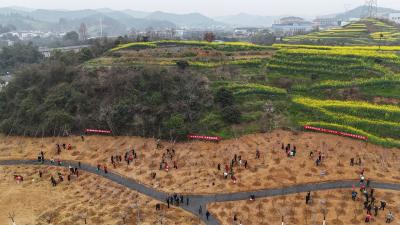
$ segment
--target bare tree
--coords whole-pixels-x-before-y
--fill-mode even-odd
[[[16,225],[15,220],[15,213],[13,212],[8,214],[8,218],[11,220],[13,225]]]
[[[164,210],[160,210],[158,221],[159,221],[160,225],[161,225],[165,224],[162,222],[164,222],[165,214],[165,210],[163,209]]]
[[[80,216],[83,221],[84,219],[84,224],[87,225],[87,213],[82,213]]]

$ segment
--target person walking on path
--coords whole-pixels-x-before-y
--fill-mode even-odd
[[[186,200],[186,205],[189,205],[189,197],[187,197]]]
[[[199,209],[198,212],[199,210],[199,215],[202,215],[202,206],[200,205]]]
[[[209,219],[210,213],[207,209],[206,213],[206,217],[208,221]]]
[[[108,172],[107,167],[108,166],[104,165],[104,173],[107,174]]]

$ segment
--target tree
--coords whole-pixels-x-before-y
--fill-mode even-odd
[[[224,108],[223,107],[221,114],[222,112],[222,117],[226,122],[231,123],[239,123],[240,121],[241,113],[237,107],[233,106],[228,106]]]
[[[252,43],[264,45],[272,45],[275,41],[276,37],[271,33],[267,31],[263,31],[265,32],[260,32],[255,34],[252,36],[251,36],[250,40]]]
[[[38,62],[43,58],[42,54],[38,51],[37,47],[33,46],[32,43],[26,44],[22,44],[18,43],[13,46],[7,47],[3,47],[1,52],[0,50],[0,71],[11,70],[15,69],[19,66],[25,64],[37,63]]]
[[[171,117],[167,120],[163,124],[165,128],[169,130],[170,134],[170,138],[171,138],[175,135],[182,135],[185,133],[184,129],[185,123],[184,116],[180,114],[173,114],[175,115],[171,115]]]
[[[176,64],[178,67],[179,68],[183,70],[187,68],[189,65],[188,61],[184,60],[180,60],[176,62]]]
[[[13,225],[17,224],[15,222],[15,214],[13,211],[11,214],[10,212],[8,218],[11,220]]]
[[[67,32],[64,37],[63,36],[64,41],[68,41],[73,43],[77,43],[79,40],[79,34],[75,31],[69,31],[71,32]]]
[[[224,88],[221,88],[216,92],[215,101],[218,103],[223,107],[232,106],[234,103],[234,97],[232,91],[228,90]]]
[[[215,39],[216,38],[214,33],[210,32],[206,32],[204,35],[203,39],[208,42],[213,42]]]
[[[93,58],[94,57],[92,51],[88,48],[84,48],[80,50],[79,55],[79,60],[80,62],[84,62],[89,60]]]

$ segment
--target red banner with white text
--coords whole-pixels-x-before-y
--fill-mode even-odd
[[[343,136],[357,139],[364,140],[368,140],[368,137],[367,137],[360,135],[354,134],[343,132],[322,128],[310,126],[305,125],[304,128],[304,129],[308,130],[319,131],[317,132],[328,133]]]
[[[87,129],[86,128],[85,133],[89,133],[104,134],[110,134],[113,133],[109,130],[105,130],[91,129]]]
[[[221,141],[222,139],[221,137],[215,136],[208,136],[198,135],[191,134],[187,135],[187,138],[190,139],[192,139],[205,140],[210,141]]]

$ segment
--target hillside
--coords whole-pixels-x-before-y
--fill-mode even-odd
[[[399,26],[388,21],[368,18],[355,22],[353,22],[343,27],[330,29],[317,32],[313,32],[305,35],[301,35],[285,38],[284,41],[288,43],[330,45],[400,45],[400,33]]]
[[[66,66],[55,63],[29,67],[17,74],[16,79],[0,93],[1,104],[0,113],[0,129],[6,134],[51,135],[73,132],[78,133],[87,127],[109,129],[119,135],[135,135],[171,139],[184,139],[187,133],[210,134],[230,138],[250,133],[270,131],[277,128],[301,129],[306,124],[367,136],[370,142],[391,147],[400,147],[400,111],[399,46],[360,45],[336,46],[284,44],[269,46],[238,42],[159,41],[155,42],[137,42],[122,44],[110,50],[102,56],[88,61],[79,66]],[[394,34],[398,30],[381,21],[369,19],[350,25],[344,29],[367,30]],[[364,36],[354,35],[353,44],[368,36],[366,31]],[[323,33],[328,38],[336,39],[335,34]]]
[[[179,59],[189,62],[188,70],[206,74],[215,94],[221,87],[233,92],[235,104],[241,112],[240,126],[218,124],[217,114],[213,114],[214,131],[220,130],[215,134],[231,136],[230,132],[243,133],[272,129],[276,127],[291,127],[296,129],[305,124],[362,134],[368,136],[371,142],[389,146],[400,146],[398,131],[400,121],[396,120],[400,102],[399,83],[399,58],[397,54],[400,48],[396,46],[347,46],[277,45],[271,47],[251,45],[245,48],[237,43],[235,47],[227,48],[231,43],[211,44],[196,42],[159,42],[155,43],[134,43],[117,47],[108,56],[93,60],[85,65],[89,68],[96,68],[100,66],[121,66],[131,68],[146,64],[174,67]],[[275,113],[268,113],[265,108],[272,107]],[[179,53],[174,51],[177,46],[181,49]],[[208,53],[203,53],[205,48]]]
[[[366,6],[360,6],[342,13],[333,14],[322,16],[323,17],[327,17],[332,18],[330,17],[335,17],[342,20],[348,20],[352,18],[362,18],[366,16],[368,11],[368,7]],[[381,17],[385,17],[389,15],[387,14],[400,12],[400,10],[397,10],[389,8],[378,7],[378,16]]]
[[[145,17],[145,18],[155,20],[169,21],[175,24],[180,27],[197,28],[208,28],[218,26],[223,26],[223,23],[218,22],[212,19],[198,13],[182,14],[177,14],[167,13],[159,11],[150,14]]]

